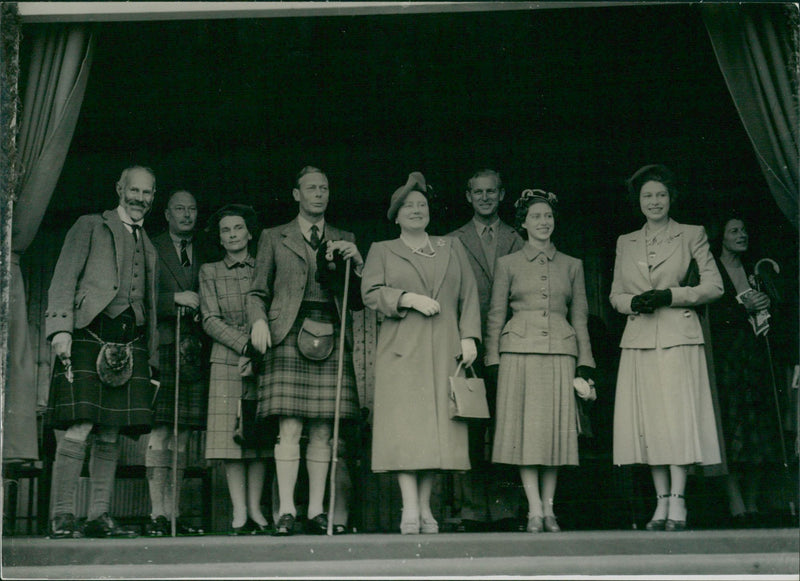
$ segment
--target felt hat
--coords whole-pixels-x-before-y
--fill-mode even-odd
[[[427,195],[427,188],[425,178],[420,172],[412,172],[408,177],[407,182],[402,186],[396,189],[391,197],[390,206],[387,212],[387,216],[389,220],[394,220],[396,217],[407,196],[415,190]]]

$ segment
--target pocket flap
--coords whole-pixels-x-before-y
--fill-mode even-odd
[[[320,337],[329,336],[334,334],[334,327],[332,323],[326,322],[320,322],[308,319],[305,319],[300,330],[307,332],[316,337]]]

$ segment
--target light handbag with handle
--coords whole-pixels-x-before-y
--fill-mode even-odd
[[[484,380],[475,376],[472,366],[465,368],[471,370],[473,377],[467,377],[466,373],[459,375],[464,363],[460,362],[454,375],[449,377],[450,387],[450,417],[455,420],[464,419],[486,419],[490,417]]]

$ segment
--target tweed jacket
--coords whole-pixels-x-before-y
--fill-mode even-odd
[[[171,344],[175,343],[175,334],[177,307],[173,297],[176,292],[189,291],[198,292],[198,276],[203,259],[201,250],[196,238],[192,244],[192,257],[191,270],[189,276],[181,265],[179,256],[172,241],[169,232],[164,232],[154,237],[152,241],[158,255],[159,283],[158,289],[157,306],[159,341],[161,345]]]
[[[664,235],[665,242],[655,247],[656,255],[648,267],[647,246],[644,228],[619,237],[617,241],[614,274],[610,296],[610,302],[617,311],[629,317],[619,347],[626,348],[651,349],[658,347],[671,347],[679,345],[704,344],[704,339],[700,322],[694,307],[710,303],[723,295],[722,278],[711,254],[705,229],[701,226],[683,225],[670,219]],[[630,308],[633,297],[651,289],[670,289],[672,296],[671,306],[659,308],[653,314],[637,314]],[[696,260],[701,282],[696,286],[682,286],[692,259]]]
[[[48,295],[48,308],[45,315],[46,334],[48,338],[59,332],[68,332],[88,326],[111,302],[117,294],[121,265],[119,261],[123,253],[123,236],[131,236],[120,219],[115,209],[103,213],[81,216],[68,232],[56,265]],[[147,340],[150,366],[158,367],[158,343],[156,295],[158,273],[156,251],[143,228],[141,232],[143,242],[147,283],[145,302],[147,321]]]
[[[295,219],[287,224],[263,230],[259,239],[254,276],[251,289],[246,298],[248,321],[250,327],[259,319],[267,320],[273,346],[281,343],[290,330],[298,315],[305,292],[309,267],[306,250],[306,243],[301,232],[299,222]],[[355,236],[351,233],[338,229],[326,222],[324,229],[324,241],[346,240],[355,243]],[[346,329],[346,339],[352,346],[352,324],[347,324]],[[341,317],[341,297],[335,297],[336,307]]]
[[[473,220],[471,220],[448,235],[459,239],[466,250],[467,257],[476,279],[482,324],[482,336],[487,337],[486,322],[490,305],[492,282],[492,270],[487,262],[479,236]],[[496,235],[497,246],[496,253],[496,259],[520,250],[524,245],[524,241],[514,228],[499,220]]]
[[[486,365],[498,364],[501,352],[573,355],[577,360],[577,365],[595,367],[588,332],[588,303],[586,295],[582,261],[557,251],[552,244],[545,250],[537,250],[527,244],[519,251],[501,258],[496,261],[491,304],[487,324]],[[507,320],[509,310],[512,316]]]

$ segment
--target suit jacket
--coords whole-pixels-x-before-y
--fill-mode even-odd
[[[588,330],[588,306],[582,261],[557,251],[552,244],[547,250],[537,250],[526,244],[521,251],[497,259],[488,326],[486,365],[499,364],[500,353],[566,354],[576,357],[577,365],[595,367]],[[505,322],[510,309],[512,316]]]
[[[119,262],[123,252],[124,236],[131,236],[120,219],[115,209],[103,213],[81,216],[67,234],[56,266],[48,293],[48,309],[45,315],[46,334],[49,339],[56,333],[64,331],[72,333],[74,329],[85,328],[108,306],[118,292],[120,269],[124,266]],[[156,251],[143,228],[141,232],[143,242],[147,283],[145,302],[147,321],[147,341],[151,366],[158,367],[158,343],[156,293],[158,273]]]
[[[175,334],[177,306],[174,300],[174,293],[185,291],[199,292],[198,276],[203,258],[200,246],[195,238],[192,245],[193,257],[190,274],[181,265],[179,256],[168,231],[154,237],[152,241],[158,255],[159,284],[158,288],[157,307],[159,339],[161,345],[175,343]]]
[[[704,343],[701,325],[694,307],[712,302],[723,295],[723,285],[720,273],[711,254],[705,230],[702,226],[681,225],[670,218],[665,235],[666,242],[656,248],[657,253],[651,267],[648,267],[646,242],[644,228],[618,237],[614,275],[610,296],[611,305],[619,312],[629,316],[619,347],[647,349]],[[631,301],[634,296],[651,289],[670,289],[672,294],[672,305],[657,309],[653,314],[635,314],[631,308]],[[697,286],[681,286],[693,257],[698,265],[700,281]]]
[[[305,292],[309,267],[305,242],[297,219],[286,224],[263,230],[259,239],[253,283],[246,299],[249,326],[261,318],[267,321],[273,346],[281,343],[288,333],[297,318]],[[323,239],[333,241],[340,239],[355,243],[355,237],[352,233],[337,229],[326,222]],[[347,324],[346,329],[346,338],[352,346],[352,324]],[[341,299],[335,296],[336,307],[341,317]]]
[[[486,337],[486,321],[490,306],[492,282],[492,272],[485,256],[478,233],[472,220],[471,220],[448,235],[458,238],[466,250],[467,257],[476,279],[481,317],[483,337]],[[524,241],[514,228],[500,221],[497,228],[496,237],[497,242],[496,259],[520,250],[524,245]]]

